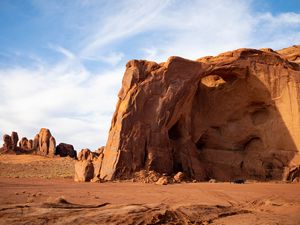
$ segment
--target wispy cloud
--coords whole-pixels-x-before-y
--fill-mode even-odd
[[[151,1],[134,1],[130,0],[128,1],[120,1],[117,5],[116,9],[114,9],[115,13],[110,15],[105,18],[101,22],[98,26],[97,32],[87,38],[85,41],[87,44],[82,51],[82,55],[89,55],[94,53],[98,50],[118,40],[123,39],[152,28],[151,22],[167,5],[169,1],[157,1],[159,0]]]
[[[63,47],[50,44],[49,43],[49,48],[60,53],[66,57],[71,60],[74,59],[75,59],[75,55],[69,50],[67,50],[67,49]]]

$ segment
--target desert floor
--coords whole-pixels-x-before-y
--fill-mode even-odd
[[[33,159],[28,156],[0,156],[0,224],[129,224],[235,224],[281,224],[300,224],[300,184],[266,183],[251,183],[241,184],[219,183],[189,183],[175,184],[163,186],[152,184],[125,182],[91,183],[76,183],[69,177],[74,163],[71,159],[53,159],[38,157]],[[5,164],[10,170],[14,169],[18,175],[14,176],[7,171]],[[69,165],[59,171],[56,167],[60,168],[65,164]],[[26,173],[26,169],[32,172],[30,176]],[[28,168],[24,165],[30,165],[36,169]],[[21,167],[24,171],[19,171]],[[48,166],[52,163],[52,167]]]

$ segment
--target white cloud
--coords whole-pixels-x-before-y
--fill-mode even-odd
[[[87,44],[82,51],[82,56],[89,56],[95,54],[95,52],[103,47],[123,38],[125,38],[149,29],[152,28],[151,22],[167,5],[169,1],[161,1],[157,0],[153,1],[137,1],[129,0],[127,1],[120,1],[117,5],[115,10],[116,12],[110,15],[105,18],[99,23],[94,25],[97,31],[92,35],[88,36],[85,41]]]
[[[82,60],[94,61],[99,62],[104,62],[106,63],[114,66],[118,64],[124,57],[124,53],[120,52],[110,52],[110,53],[104,56],[98,55],[99,56],[82,57]]]
[[[2,80],[0,87],[1,95],[0,102],[2,106],[0,109],[0,114],[1,134],[9,133],[13,130],[19,131],[21,135],[25,135],[29,138],[33,138],[38,129],[42,127],[46,127],[50,129],[59,142],[65,142],[74,144],[76,148],[80,149],[86,147],[96,148],[98,146],[105,144],[112,114],[117,101],[117,92],[120,87],[123,70],[117,69],[97,74],[93,74],[87,73],[77,81],[78,74],[74,71],[69,71],[63,70],[61,75],[57,70],[49,71],[34,71],[21,68],[0,71],[0,76]]]
[[[50,44],[49,43],[49,48],[62,54],[69,59],[75,59],[75,55],[69,50],[67,50],[67,49],[63,47]]]

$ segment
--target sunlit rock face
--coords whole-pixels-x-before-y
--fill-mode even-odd
[[[112,123],[104,154],[100,175],[101,179],[129,178],[133,173],[142,169],[153,170],[161,173],[174,174],[180,171],[197,180],[207,180],[211,179],[226,180],[231,180],[239,178],[265,180],[273,179],[277,180],[284,179],[292,180],[299,175],[300,123],[299,111],[300,101],[300,85],[299,46],[295,46],[276,52],[270,49],[255,50],[251,49],[240,49],[230,52],[223,53],[216,57],[206,57],[193,61],[188,60],[178,57],[170,57],[167,62],[159,64],[152,62],[135,60],[128,62],[119,94],[119,99]]]

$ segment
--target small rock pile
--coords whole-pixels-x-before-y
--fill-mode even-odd
[[[179,172],[177,173],[173,176],[169,176],[166,174],[162,174],[162,175],[154,171],[150,171],[142,170],[138,172],[137,171],[134,175],[134,178],[131,180],[134,182],[153,183],[160,185],[164,185],[176,183],[180,183],[188,180],[184,173],[183,172]]]

